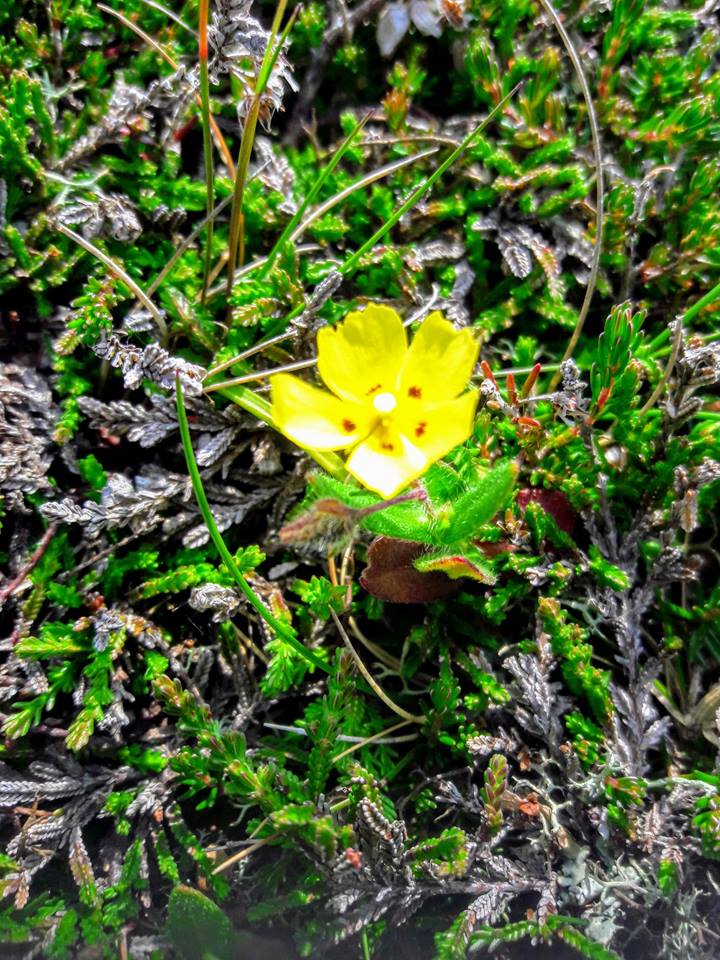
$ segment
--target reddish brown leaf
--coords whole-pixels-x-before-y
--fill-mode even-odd
[[[445,574],[436,572],[423,573],[415,569],[412,562],[423,554],[425,547],[420,543],[379,536],[372,543],[368,551],[368,564],[360,577],[361,584],[372,596],[385,601],[397,603],[427,603],[447,597],[459,588],[459,584],[449,579]]]

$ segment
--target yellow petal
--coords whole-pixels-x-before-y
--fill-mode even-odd
[[[426,456],[405,437],[394,430],[379,427],[353,450],[346,464],[348,471],[365,486],[387,498],[392,497],[412,480],[421,475],[429,464]]]
[[[398,421],[398,429],[416,447],[424,454],[429,464],[441,458],[456,446],[465,441],[471,435],[478,398],[478,390],[472,390],[451,401],[433,406],[418,405],[417,409],[409,402],[403,404]]]
[[[392,308],[370,303],[364,310],[350,312],[343,322],[334,328],[324,327],[318,332],[318,367],[320,375],[327,386],[339,396],[350,400],[363,401],[378,393],[394,391],[399,373],[407,350],[407,338],[400,316]]]
[[[331,450],[349,447],[368,433],[371,428],[368,410],[356,404],[343,401],[332,395],[309,384],[297,377],[286,374],[277,374],[271,378],[272,417],[277,429],[301,447],[318,450]]]
[[[420,403],[436,403],[454,398],[465,389],[478,356],[479,346],[471,330],[466,328],[458,331],[436,310],[426,318],[415,335],[406,357],[401,374],[398,400],[414,400]]]

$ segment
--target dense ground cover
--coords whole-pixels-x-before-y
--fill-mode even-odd
[[[147,0],[27,0],[0,8],[0,625],[2,957],[71,958],[406,957],[545,956],[712,958],[720,951],[717,860],[720,849],[718,554],[720,316],[720,25],[715,5],[626,0],[571,2],[413,0],[275,4],[234,0],[166,6]],[[435,310],[479,343],[477,411],[470,435],[423,472],[403,501],[389,506],[345,472],[342,454],[306,454],[283,435],[265,371],[287,368],[312,384],[319,333],[358,309],[388,318],[376,305],[397,311],[415,335]],[[449,380],[447,367],[429,371],[423,389]]]

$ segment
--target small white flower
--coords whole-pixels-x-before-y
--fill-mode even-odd
[[[378,21],[376,36],[382,57],[390,57],[410,27],[410,20],[407,8],[404,2],[393,2],[384,7]]]
[[[424,35],[439,38],[442,33],[442,27],[440,21],[440,13],[437,3],[432,0],[411,0],[409,11],[410,18],[417,29]]]
[[[443,30],[443,19],[450,19],[438,0],[395,0],[386,5],[380,15],[377,27],[377,40],[381,53],[385,57],[391,56],[409,29],[411,24],[423,35],[439,38]]]

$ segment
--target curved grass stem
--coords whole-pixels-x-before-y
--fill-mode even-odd
[[[231,202],[231,197],[227,196],[211,211],[210,215],[205,217],[195,228],[177,247],[170,258],[162,269],[148,287],[148,294],[152,295],[172,270],[177,262],[199,236],[208,223],[216,218],[225,208]]]
[[[664,389],[670,378],[679,354],[682,342],[683,326],[683,321],[678,317],[675,322],[676,323],[675,334],[671,351],[667,364],[659,381],[651,395],[643,406],[639,412],[641,416],[647,413],[655,404],[662,394]]]
[[[604,214],[604,188],[601,141],[599,127],[590,89],[582,65],[580,57],[568,33],[550,0],[540,0],[541,5],[555,27],[567,52],[578,80],[587,109],[591,136],[596,179],[596,198],[595,247],[589,276],[584,298],[576,324],[561,361],[567,361],[573,354],[583,330],[597,282],[601,257]],[[549,391],[554,390],[562,375],[558,369],[551,381]]]
[[[164,318],[156,306],[134,280],[128,275],[123,266],[86,239],[61,223],[54,223],[55,228],[64,235],[78,244],[104,264],[128,289],[143,305],[154,319],[163,340],[167,339],[167,326]]]
[[[695,318],[695,316],[712,303],[720,298],[720,281],[693,304],[680,316],[683,326]],[[667,341],[671,335],[670,328],[666,328],[648,344],[648,348],[652,352]],[[709,335],[706,335],[703,339],[710,340],[717,338],[717,333]]]
[[[333,764],[353,752],[375,741],[386,738],[390,734],[406,726],[412,722],[410,719],[404,719],[388,728],[380,731],[353,744],[332,758]],[[416,734],[409,738],[399,738],[394,742],[406,742],[412,739],[416,739]]]
[[[303,221],[296,225],[285,240],[286,243],[293,243],[302,236],[309,227],[339,203],[359,190],[397,171],[403,167],[424,159],[436,153],[438,148],[434,147],[409,156],[397,159],[362,176],[312,210]],[[254,261],[235,271],[234,281],[253,272],[264,268],[270,255]],[[309,244],[306,246],[297,248],[298,252],[318,249],[317,245]],[[223,290],[223,286],[212,287],[208,296],[214,296]],[[238,361],[232,360],[210,373],[218,372]],[[267,345],[267,341],[259,346]]]
[[[286,39],[298,13],[299,7],[294,10],[280,36],[278,35],[288,0],[278,0],[277,6],[268,41],[255,85],[251,106],[243,127],[234,186],[228,252],[228,270],[225,295],[229,298],[231,292],[236,266],[242,266],[244,259],[244,196],[249,164],[255,139],[255,135],[260,112],[262,95],[268,83],[274,66],[283,48]]]
[[[640,410],[641,415],[647,413],[655,404],[661,395],[671,375],[678,357],[682,341],[682,336],[684,325],[693,319],[702,310],[720,297],[720,283],[718,283],[675,320],[676,325],[668,362],[662,375],[652,394]],[[671,334],[668,327],[648,345],[652,349],[661,346]],[[660,355],[654,351],[656,356]]]
[[[227,870],[234,865],[252,854],[262,847],[282,836],[282,831],[279,830],[268,836],[256,841],[251,845],[241,850],[235,854],[229,857],[212,870],[212,875],[217,875]]]
[[[287,224],[268,255],[262,267],[261,276],[265,276],[271,268],[276,258],[288,241],[293,241],[295,228],[299,225],[306,211],[344,156],[358,133],[362,130],[372,115],[372,111],[368,111],[358,122],[342,143],[322,170],[293,216]]]
[[[176,400],[179,428],[188,471],[199,508],[214,546],[237,585],[249,603],[275,634],[279,638],[310,664],[325,673],[330,674],[331,670],[323,660],[303,645],[292,628],[274,616],[252,589],[239,569],[222,536],[214,519],[204,488],[194,453],[180,379],[176,383]]]
[[[140,28],[131,20],[118,11],[102,3],[98,3],[97,8],[113,16],[142,39],[164,59],[173,69],[177,70],[179,66],[178,62],[152,37]],[[217,147],[229,172],[231,178],[235,176],[235,166],[229,149],[220,129],[213,117],[210,117],[210,124]],[[197,104],[201,106],[201,99],[199,95],[195,97]]]
[[[339,272],[344,275],[349,275],[353,273],[362,259],[418,201],[425,194],[431,189],[434,184],[456,161],[467,149],[491,121],[508,103],[524,83],[520,82],[491,110],[487,117],[470,132],[452,152],[421,185],[414,190],[408,198],[357,251],[340,265]]]
[[[232,385],[217,391],[276,430],[277,428],[271,414],[271,407],[268,401],[248,388],[241,385]],[[329,451],[321,451],[307,450],[308,455],[312,457],[319,466],[336,479],[342,481],[348,477],[343,461],[335,454]]]
[[[408,712],[393,701],[372,676],[352,644],[348,635],[335,611],[331,609],[331,614],[340,635],[361,674],[378,698],[395,713],[406,721],[423,724],[426,718]]]

